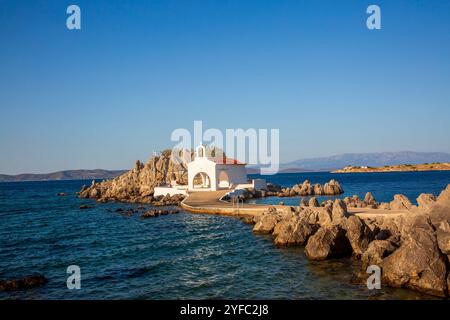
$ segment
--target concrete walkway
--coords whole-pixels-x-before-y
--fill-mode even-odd
[[[252,216],[259,215],[268,210],[269,207],[275,207],[279,211],[290,211],[291,206],[255,204],[241,203],[238,205],[220,199],[230,192],[229,190],[222,190],[218,191],[204,191],[190,192],[185,200],[182,200],[181,207],[187,211],[194,213],[213,214],[231,216]],[[398,216],[409,212],[405,210],[386,210],[366,208],[348,208],[348,213],[357,215],[361,218],[390,217]]]

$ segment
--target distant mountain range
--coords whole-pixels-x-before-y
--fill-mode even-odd
[[[302,159],[283,164],[281,165],[281,169],[288,168],[298,168],[298,170],[313,171],[331,171],[339,169],[349,165],[356,166],[373,166],[378,167],[388,165],[413,164],[418,164],[438,162],[450,162],[450,153],[434,152],[424,152],[402,151],[400,152],[364,153],[349,153],[326,157]]]
[[[281,164],[279,172],[284,173],[305,172],[332,171],[340,169],[346,166],[368,166],[377,167],[398,165],[405,164],[418,164],[438,162],[450,162],[450,154],[439,152],[423,152],[404,151],[400,152],[364,153],[349,153],[326,157],[310,158],[297,160],[287,163]],[[94,170],[73,170],[61,171],[45,174],[32,174],[4,175],[0,174],[0,182],[21,181],[69,180],[94,179],[108,179],[117,177],[127,170],[108,170],[96,169]],[[252,167],[247,170],[249,174],[255,173],[259,173],[258,167]]]
[[[94,179],[107,179],[116,177],[120,175],[126,171],[124,170],[109,170],[96,169],[92,170],[74,170],[60,171],[51,173],[43,174],[28,174],[8,175],[0,174],[0,182],[27,181],[35,181],[58,180],[71,180]]]

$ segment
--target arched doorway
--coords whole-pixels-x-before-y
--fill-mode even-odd
[[[218,179],[218,184],[219,188],[229,188],[230,186],[230,182],[229,177],[227,173],[227,172],[222,170],[219,174]]]
[[[196,174],[193,179],[193,185],[194,189],[207,189],[211,188],[211,180],[209,176],[205,173],[204,172],[200,172]]]

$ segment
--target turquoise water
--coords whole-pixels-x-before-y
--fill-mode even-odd
[[[138,213],[129,217],[113,211],[118,208],[130,208],[138,205],[116,203],[98,204],[93,200],[79,199],[74,195],[86,181],[55,181],[43,182],[0,183],[0,279],[16,278],[35,273],[43,273],[50,281],[44,287],[7,293],[0,291],[0,299],[256,299],[413,299],[430,297],[406,290],[384,288],[379,291],[370,291],[363,285],[353,280],[359,264],[349,259],[321,262],[311,262],[306,259],[301,248],[276,248],[269,236],[253,235],[251,226],[229,217],[190,214],[185,212],[151,219],[141,220]],[[401,192],[413,199],[422,192],[439,193],[450,181],[450,172],[426,172],[420,173],[335,175],[327,173],[280,174],[267,179],[286,186],[308,179],[314,183],[336,178],[341,182],[346,192],[343,196],[356,193],[363,196],[366,191],[372,191],[378,200],[389,201],[395,193]],[[68,290],[66,286],[66,268],[74,264],[81,268],[81,290]],[[91,210],[79,210],[81,204],[94,205]],[[298,199],[283,198],[284,202],[298,204]],[[277,203],[280,199],[270,198],[260,201]],[[67,192],[67,197],[55,196],[60,192]]]

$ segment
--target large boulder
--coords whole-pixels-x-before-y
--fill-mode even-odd
[[[433,225],[437,228],[441,223],[446,221],[450,222],[450,183],[440,194],[436,200],[436,202],[428,211],[431,220]]]
[[[323,194],[326,195],[335,195],[342,194],[344,191],[340,184],[336,180],[332,179],[327,183],[324,184],[323,189]]]
[[[400,247],[393,253],[386,258],[381,263],[383,282],[394,287],[405,287],[420,291],[429,294],[443,297],[447,294],[446,263],[446,258],[439,249],[437,239],[433,229],[426,216],[422,215],[413,216],[414,221],[409,233],[403,236],[404,239]]]
[[[450,226],[449,221],[441,221],[439,225],[437,226],[436,231],[437,240],[439,248],[443,254],[448,255],[450,255]]]
[[[422,194],[424,193],[420,194],[418,198],[416,199],[418,204],[418,208],[421,210],[426,211],[430,210],[435,204],[436,202],[436,197],[432,194]]]
[[[346,231],[339,226],[333,226],[329,227],[322,227],[313,235],[309,239],[305,248],[305,252],[308,258],[312,260],[323,260],[333,258],[338,258],[347,256],[351,254],[351,246],[348,239],[345,235]]]
[[[308,241],[309,237],[313,235],[318,229],[317,225],[308,223],[307,219],[301,219],[297,217],[293,219],[288,222],[279,223],[280,227],[277,226],[277,231],[273,233],[276,235],[274,242],[277,245],[304,245]]]
[[[376,202],[374,197],[371,192],[367,192],[365,196],[364,201],[367,205],[375,204]]]
[[[315,184],[313,188],[314,192],[314,195],[319,195],[317,196],[324,195],[324,190],[322,185],[320,184]]]
[[[394,198],[390,203],[390,209],[393,210],[407,210],[411,209],[412,205],[412,204],[409,199],[405,196],[401,194],[396,194],[395,196],[394,194]]]
[[[308,201],[304,198],[303,197],[300,201],[299,205],[305,207],[309,206],[308,205]]]
[[[346,223],[347,237],[349,240],[353,250],[353,254],[355,258],[360,258],[362,254],[366,251],[368,247],[370,242],[374,240],[374,235],[370,228],[366,224],[363,220],[356,216],[352,216],[348,218]]]
[[[267,212],[258,217],[255,226],[254,224],[253,232],[255,233],[259,233],[268,234],[272,233],[275,227],[278,222],[277,215],[271,212]]]
[[[318,201],[316,197],[311,197],[309,201],[309,207],[318,207],[320,206]]]
[[[388,256],[396,250],[397,246],[392,242],[388,240],[373,240],[368,246],[367,250],[362,254],[361,258],[362,266],[364,270],[371,265],[375,265],[380,266],[382,260]]]
[[[338,224],[342,225],[345,224],[347,212],[347,207],[345,203],[340,199],[336,199],[333,205],[332,212],[332,223],[334,224]]]

